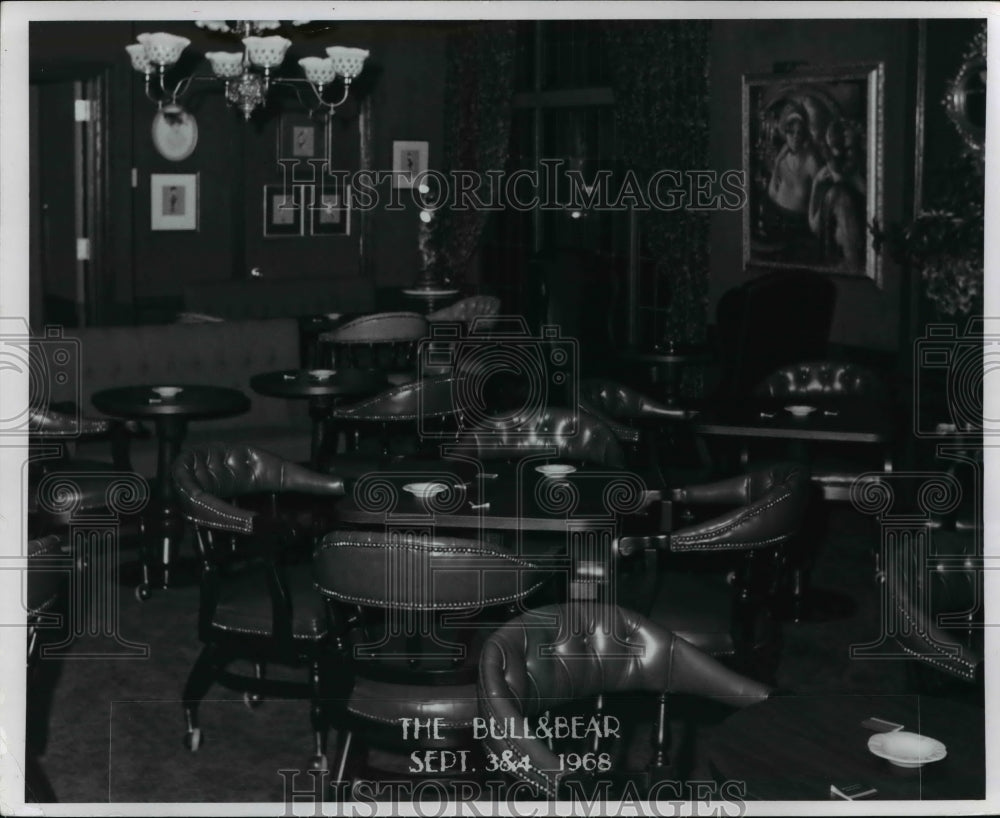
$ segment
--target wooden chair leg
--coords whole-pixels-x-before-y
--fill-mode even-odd
[[[310,691],[311,701],[310,712],[311,724],[314,735],[314,753],[310,763],[310,768],[317,770],[328,770],[328,761],[326,753],[328,723],[324,705],[324,673],[326,669],[321,661],[317,660],[313,662],[310,668]]]
[[[243,698],[244,702],[247,707],[252,710],[256,709],[260,704],[262,700],[261,694],[257,690],[249,691],[244,691]],[[254,674],[255,678],[258,682],[262,682],[266,673],[266,663],[262,662],[254,662]]]
[[[652,738],[653,757],[649,766],[651,772],[663,770],[668,767],[669,761],[667,754],[670,740],[670,730],[667,718],[667,695],[664,691],[658,697],[658,713],[656,725]]]
[[[221,659],[214,645],[205,645],[190,672],[183,691],[183,702],[186,721],[186,731],[183,741],[185,747],[194,753],[198,750],[202,742],[201,730],[198,724],[198,709],[201,701],[214,681]]]

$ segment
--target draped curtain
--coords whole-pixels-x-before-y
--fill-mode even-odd
[[[699,170],[708,168],[709,117],[709,21],[630,21],[609,26],[607,34],[613,63],[612,76],[620,149],[625,167],[632,170],[644,188],[650,177],[659,170]],[[708,256],[708,213],[682,208],[668,211],[654,208],[638,212],[643,255],[655,262],[660,292],[666,295],[666,317],[666,335],[677,342],[704,342],[707,324]]]
[[[514,80],[515,24],[511,20],[478,24],[458,29],[449,36],[446,57],[444,137],[442,172],[450,179],[449,172],[453,170],[487,171],[504,169],[508,153]],[[469,278],[476,258],[476,252],[489,212],[474,209],[460,210],[445,206],[436,211],[432,224],[430,241],[439,268],[437,272],[443,280],[458,285]]]

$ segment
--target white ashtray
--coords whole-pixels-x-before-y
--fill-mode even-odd
[[[408,492],[421,499],[428,499],[447,489],[445,484],[438,482],[421,482],[417,483],[410,483],[403,486],[403,490]]]
[[[336,371],[331,369],[314,369],[309,371],[309,377],[316,380],[328,380],[336,374]]]
[[[152,391],[154,392],[162,398],[169,399],[174,397],[184,390],[182,387],[170,386],[164,386],[160,387],[154,387]]]
[[[790,405],[783,408],[796,417],[805,417],[816,411],[816,407],[807,405]]]
[[[896,766],[906,768],[916,768],[928,763],[939,761],[946,757],[947,751],[943,743],[935,739],[919,734],[906,731],[873,734],[868,741],[868,749],[875,755],[885,759]]]
[[[566,464],[545,464],[536,467],[536,471],[548,477],[555,477],[567,475],[576,471],[576,467]]]

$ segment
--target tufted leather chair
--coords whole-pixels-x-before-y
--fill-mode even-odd
[[[416,380],[417,343],[428,334],[429,325],[425,316],[411,312],[385,312],[360,317],[319,335],[320,359],[331,368],[372,368],[384,371],[390,383],[401,384]]]
[[[766,678],[773,674],[781,638],[767,608],[775,593],[790,548],[800,531],[808,503],[809,472],[799,464],[783,463],[716,482],[673,490],[676,517],[683,519],[682,509],[710,508],[711,516],[701,520],[693,519],[668,533],[651,536],[623,537],[618,542],[618,554],[626,558],[645,557],[645,565],[625,563],[621,581],[621,594],[635,605],[650,597],[650,578],[656,578],[652,601],[645,609],[654,621],[676,633],[710,655],[730,661],[743,670]],[[662,554],[657,571],[654,553]]]
[[[894,630],[893,637],[901,649],[915,659],[914,679],[920,691],[941,694],[952,680],[982,685],[984,665],[984,644],[983,523],[981,479],[982,452],[962,451],[947,471],[957,479],[962,491],[961,500],[952,513],[933,516],[928,520],[930,552],[926,554],[909,541],[897,540],[889,545],[890,550],[879,572],[879,580],[884,582],[891,620],[900,624]]]
[[[561,705],[606,694],[648,692],[659,696],[659,719],[654,735],[654,765],[663,767],[666,726],[666,698],[669,693],[693,694],[741,708],[767,699],[772,692],[770,687],[735,673],[673,633],[638,613],[615,606],[550,606],[534,609],[505,624],[487,640],[479,662],[479,712],[488,725],[535,724],[535,717]],[[500,759],[507,750],[518,760],[527,755],[530,764],[516,766],[512,773],[549,799],[564,796],[560,789],[570,775],[559,771],[559,760],[547,742],[538,738],[497,738],[489,733],[484,744]]]
[[[480,459],[515,459],[546,447],[556,447],[558,459],[595,464],[612,468],[625,468],[625,455],[613,431],[595,416],[560,408],[548,408],[523,421],[498,418],[481,422],[461,435],[458,441],[460,447],[475,448]]]
[[[132,472],[129,456],[129,446],[131,438],[148,436],[148,432],[139,423],[108,418],[97,418],[54,409],[32,406],[29,410],[29,442],[32,452],[32,462],[29,468],[29,493],[28,498],[29,534],[43,533],[69,524],[69,513],[93,511],[105,508],[107,492],[117,473]],[[53,479],[50,475],[58,475],[67,478],[60,481],[60,491],[74,491],[75,499],[63,497],[58,507],[68,509],[64,514],[39,499],[38,492]],[[110,450],[110,460],[99,460],[79,457],[71,452],[71,445],[81,441],[108,441]]]
[[[696,410],[668,406],[616,381],[602,378],[589,378],[580,382],[580,409],[598,418],[613,431],[626,450],[631,466],[656,473],[662,485],[676,485],[681,473],[678,464],[680,459],[672,432],[682,427],[696,414]],[[694,473],[700,476],[707,474],[710,467],[710,460],[701,439],[690,435],[697,450],[699,464]],[[692,477],[685,474],[688,483]]]
[[[354,456],[337,456],[332,463],[347,476],[359,476],[379,467],[396,448],[409,452],[422,448],[418,432],[430,426],[445,436],[453,424],[456,416],[461,414],[461,396],[465,388],[464,379],[451,376],[424,379],[393,387],[378,394],[349,405],[337,407],[330,413],[330,420],[347,430],[348,449]],[[363,450],[365,442],[371,439],[377,440],[377,451],[366,455]]]
[[[202,740],[197,716],[199,703],[214,682],[245,691],[245,700],[251,707],[263,695],[310,697],[315,744],[314,767],[325,769],[326,720],[321,705],[329,655],[327,622],[322,599],[315,593],[310,562],[294,563],[288,557],[295,532],[277,513],[279,495],[297,493],[332,499],[345,494],[341,477],[319,474],[250,446],[218,444],[184,450],[175,461],[172,473],[179,502],[185,516],[194,526],[201,567],[198,631],[203,648],[188,676],[183,695],[187,727],[184,744],[194,752]],[[308,685],[263,678],[266,662],[309,667]],[[271,508],[268,514],[237,505],[239,498],[270,494]],[[227,667],[236,658],[253,662],[256,672],[253,678],[230,673]]]
[[[847,409],[854,401],[864,405],[864,410],[881,414],[889,422],[889,398],[885,384],[872,370],[849,362],[823,360],[801,362],[783,367],[769,374],[755,389],[755,396],[762,398],[787,399],[792,402],[821,401],[824,408]],[[813,482],[822,492],[824,499],[838,501],[849,500],[851,484],[861,475],[879,467],[890,473],[893,467],[891,445],[821,445],[817,443],[809,446],[807,450],[793,452],[797,456],[808,460]],[[789,457],[789,452],[778,452],[777,457]]]
[[[779,368],[762,380],[755,390],[755,395],[779,398],[809,398],[813,397],[834,398],[859,398],[882,401],[887,399],[885,386],[872,370],[853,363],[830,360],[800,362]]]
[[[399,744],[401,718],[439,718],[448,735],[433,743],[434,747],[457,746],[468,742],[467,732],[477,711],[475,682],[479,647],[497,624],[512,616],[526,600],[543,591],[553,573],[554,547],[538,546],[534,552],[516,553],[475,539],[435,535],[418,531],[336,531],[326,535],[314,554],[317,590],[328,600],[342,656],[351,668],[350,686],[338,698],[345,702],[344,722],[337,734],[342,744],[335,781],[341,782],[348,767],[352,742]]]
[[[900,543],[895,546],[894,571],[885,571],[882,576],[894,620],[902,624],[893,636],[900,647],[928,669],[970,683],[982,683],[984,666],[982,617],[983,611],[982,564],[981,547],[969,532],[934,531],[932,539],[934,552],[929,565],[919,566],[914,558],[917,550]],[[941,682],[932,675],[927,681]]]
[[[71,559],[59,535],[51,534],[46,536],[30,540],[27,547],[28,565],[27,598],[26,602],[28,634],[28,666],[34,665],[38,652],[38,629],[55,626],[59,620],[51,615],[65,592],[66,583],[71,565]]]
[[[468,324],[477,317],[498,315],[501,304],[500,299],[494,296],[479,295],[466,298],[427,315],[427,321],[434,322],[456,321]]]

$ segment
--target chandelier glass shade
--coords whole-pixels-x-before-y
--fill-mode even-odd
[[[137,36],[137,42],[126,47],[133,68],[144,75],[146,96],[167,113],[182,110],[179,101],[193,80],[223,81],[227,101],[242,112],[245,120],[266,103],[271,88],[277,86],[290,87],[295,91],[300,102],[313,113],[329,115],[347,100],[352,82],[362,71],[369,52],[363,49],[336,45],[325,48],[326,56],[308,56],[298,60],[303,77],[276,76],[273,72],[282,66],[293,41],[283,36],[265,33],[280,28],[280,21],[197,21],[196,25],[209,30],[238,37],[243,44],[243,51],[209,51],[204,55],[211,67],[212,75],[191,74],[172,81],[168,76],[191,41],[185,37],[166,32],[142,33]],[[291,26],[302,26],[310,21],[292,21]]]

